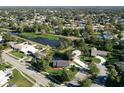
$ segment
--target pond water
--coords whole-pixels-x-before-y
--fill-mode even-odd
[[[60,41],[58,40],[52,40],[45,38],[38,38],[26,37],[26,39],[28,39],[34,42],[40,43],[46,45],[50,45],[48,46],[55,47],[56,48],[60,46]],[[21,33],[17,31],[15,32],[11,32],[11,34],[15,35],[19,35]]]
[[[21,33],[18,31],[14,31],[10,33],[14,35],[19,35]]]
[[[50,45],[51,47],[55,47],[56,48],[60,46],[60,41],[56,40],[52,40],[45,38],[30,38],[30,40],[35,42],[40,43],[46,45]]]

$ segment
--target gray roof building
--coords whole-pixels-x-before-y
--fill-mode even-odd
[[[97,50],[96,48],[92,48],[91,51],[91,56],[107,56],[108,52],[106,51]]]
[[[53,60],[53,66],[56,67],[68,67],[70,65],[69,62],[70,61],[64,60]]]

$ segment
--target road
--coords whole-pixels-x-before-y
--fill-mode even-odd
[[[45,86],[49,86],[50,80],[48,79],[43,75],[42,74],[28,68],[28,66],[20,64],[22,63],[20,62],[16,59],[12,57],[10,57],[7,53],[3,52],[2,54],[2,58],[9,63],[15,67],[17,68],[15,69],[17,69],[28,75],[35,80],[36,80],[36,82],[37,84],[45,87]]]

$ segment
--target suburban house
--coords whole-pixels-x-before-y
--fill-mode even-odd
[[[81,51],[79,50],[76,50],[72,51],[73,58],[72,56],[73,59],[73,61],[76,65],[80,65],[79,66],[87,69],[88,67],[85,63],[80,60]]]
[[[39,50],[37,49],[31,45],[27,42],[22,43],[20,44],[16,44],[15,42],[11,42],[9,43],[12,48],[16,50],[18,50],[22,52],[27,55],[31,54],[32,53],[33,54],[37,52]]]
[[[92,48],[91,51],[91,56],[107,56],[108,54],[108,52],[106,51],[97,50],[96,48]]]
[[[53,67],[61,68],[65,67],[69,67],[70,64],[68,60],[53,60]]]
[[[33,54],[37,52],[35,51],[38,51],[36,48],[26,43],[24,45],[23,43],[21,50],[20,51],[27,55],[31,53]]]
[[[9,84],[8,83],[9,78],[12,74],[13,73],[7,70],[5,71],[0,70],[0,87],[5,87]]]
[[[81,55],[81,51],[77,50],[75,50],[72,52],[73,58],[77,58],[78,57]]]
[[[0,36],[0,42],[4,41],[3,40],[2,36]]]

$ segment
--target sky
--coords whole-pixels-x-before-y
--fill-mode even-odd
[[[0,6],[124,6],[124,0],[0,0]]]

